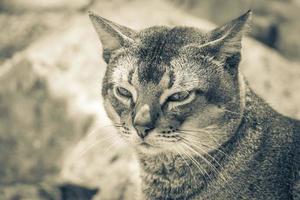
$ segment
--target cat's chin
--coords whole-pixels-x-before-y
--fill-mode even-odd
[[[154,146],[149,144],[149,143],[142,141],[144,142],[142,142],[139,144],[137,145],[140,146],[142,148],[149,149],[154,148]]]
[[[137,152],[145,154],[153,155],[161,153],[163,150],[161,148],[157,147],[145,142],[141,142],[141,143],[135,145],[135,148]]]
[[[166,154],[170,153],[174,153],[171,148],[167,148],[156,146],[150,144],[145,142],[142,142],[136,145],[135,146],[136,151],[139,153],[150,155]]]

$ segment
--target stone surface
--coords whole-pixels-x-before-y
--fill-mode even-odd
[[[15,200],[22,199],[39,200],[61,200],[60,195],[60,191],[52,188],[50,190],[49,186],[38,185],[22,184],[13,184],[15,185],[7,186],[2,186],[0,190],[0,198],[4,200]]]
[[[10,11],[16,12],[16,11],[20,12],[29,11],[27,10],[36,11],[41,11],[50,10],[54,11],[61,10],[79,10],[89,5],[94,0],[75,0],[77,1],[71,0],[50,0],[52,1],[46,0],[28,0],[24,1],[20,0],[2,0],[0,4],[0,9],[3,11]]]
[[[247,10],[251,9],[254,11],[253,22],[251,26],[253,30],[250,33],[253,37],[273,48],[274,48],[287,58],[300,61],[300,41],[298,35],[300,28],[299,19],[300,15],[299,11],[300,7],[299,1],[285,0],[271,0],[267,1],[239,0],[203,0],[199,1],[195,0],[168,0],[171,2],[196,16],[210,20],[218,24],[222,24],[229,20],[242,14]]]
[[[51,34],[44,38],[42,37],[28,48],[19,53],[15,54],[12,59],[7,60],[0,68],[0,163],[0,195],[0,199],[43,199],[39,189],[39,185],[52,179],[59,179],[59,173],[62,167],[62,162],[68,149],[78,141],[89,129],[93,121],[93,114],[87,109],[80,109],[80,106],[76,106],[77,110],[70,109],[71,102],[82,104],[77,101],[84,101],[86,97],[80,94],[80,89],[77,85],[83,84],[84,80],[77,80],[71,72],[74,70],[67,70],[66,65],[72,65],[71,63],[61,62],[62,57],[67,58],[68,51],[58,52],[62,43],[58,44],[56,49],[49,48],[49,43],[43,43],[51,38]],[[57,85],[58,89],[52,86],[67,81],[68,78],[72,80],[65,88],[61,88],[61,85]],[[58,53],[56,58],[51,59],[51,52],[47,52],[47,48],[53,50]],[[76,47],[69,49],[69,52],[76,52]],[[57,181],[50,187],[56,189]],[[77,74],[84,75],[75,69]],[[41,43],[43,50],[38,48]],[[45,56],[40,60],[39,56]],[[64,46],[65,49],[71,46]]]
[[[3,31],[0,35],[0,65],[7,59],[12,57],[16,52],[21,51],[27,47],[32,43],[42,38],[52,32],[56,32],[64,29],[67,24],[69,24],[71,19],[79,13],[70,12],[66,11],[62,12],[32,12],[10,13],[3,12],[2,13],[0,9],[0,25]]]
[[[70,145],[81,137],[88,129],[93,120],[88,115],[72,117],[68,115],[68,103],[66,99],[54,96],[45,77],[41,76],[33,67],[33,61],[26,58],[21,58],[8,67],[7,71],[3,72],[7,66],[3,67],[1,72],[0,87],[0,151],[1,151],[0,158],[1,165],[0,172],[0,185],[5,184],[11,184],[17,182],[38,182],[49,176],[57,174],[61,168],[62,154],[66,146]]]

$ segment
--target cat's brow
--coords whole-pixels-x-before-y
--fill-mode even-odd
[[[132,85],[132,79],[135,69],[134,71],[133,69],[129,71],[128,78],[128,83]]]
[[[186,41],[185,37],[180,37],[185,35],[186,29],[180,28],[175,28],[157,27],[145,31],[141,40],[141,44],[138,53],[138,60],[139,70],[138,77],[140,80],[140,82],[153,82],[151,83],[159,84],[165,73],[167,69],[171,69],[170,63],[173,58],[177,56],[181,47],[185,45]],[[171,87],[172,83],[171,81],[169,87]],[[173,81],[173,78],[169,79]],[[168,75],[172,75],[171,73]]]
[[[167,70],[163,75],[159,83],[160,86],[165,89],[168,89],[172,87],[174,82],[173,71],[169,70]]]
[[[169,75],[169,83],[167,87],[168,88],[170,88],[174,85],[175,79],[173,70],[170,70]]]

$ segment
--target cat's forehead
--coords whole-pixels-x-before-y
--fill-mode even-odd
[[[180,49],[184,46],[191,42],[191,37],[194,35],[200,36],[193,28],[175,27],[176,28],[159,27],[151,27],[140,32],[139,37],[139,43],[137,49],[137,59],[139,67],[139,77],[140,81],[159,83],[163,76],[166,71],[166,67],[170,67],[170,63],[172,59],[178,55]]]
[[[186,69],[180,65],[188,64],[188,61],[183,59],[179,56],[180,51],[183,47],[196,41],[200,43],[205,41],[204,34],[197,29],[188,27],[178,27],[172,28],[160,26],[148,28],[139,32],[137,44],[134,48],[130,48],[119,57],[117,66],[114,73],[115,78],[122,79],[122,82],[128,82],[134,85],[140,84],[147,85],[150,83],[153,85],[161,85],[162,83],[166,87],[170,87],[177,82],[183,81],[186,79],[193,80],[191,69]]]

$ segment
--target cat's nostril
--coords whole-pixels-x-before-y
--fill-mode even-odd
[[[153,128],[142,126],[136,126],[135,128],[137,131],[137,133],[142,139],[146,137],[150,132]]]
[[[145,132],[147,132],[147,133],[151,131],[153,129],[151,128],[147,128],[149,127],[145,128]]]

